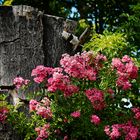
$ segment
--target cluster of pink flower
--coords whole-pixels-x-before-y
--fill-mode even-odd
[[[35,76],[34,81],[38,83],[40,83],[46,80],[46,85],[48,89],[48,91],[53,92],[57,92],[55,91],[60,90],[64,92],[64,95],[65,97],[70,96],[74,93],[77,93],[79,90],[80,89],[76,86],[72,84],[71,85],[70,76],[77,78],[82,78],[92,80],[96,80],[96,78],[97,72],[100,66],[101,62],[106,60],[106,57],[100,54],[101,55],[97,55],[97,57],[93,57],[93,52],[84,52],[80,55],[81,54],[77,54],[73,56],[67,55],[69,54],[64,54],[61,60],[60,61],[62,68],[54,68],[45,67],[41,65],[32,70],[32,72],[31,76]],[[68,75],[69,73],[69,76],[66,75],[63,74],[63,69]]]
[[[79,118],[81,114],[80,111],[75,111],[70,114],[70,115],[75,118]]]
[[[50,101],[46,96],[44,99],[43,98],[41,102],[37,102],[37,101],[32,99],[31,101],[30,99],[29,107],[30,111],[36,111],[36,113],[44,118],[49,119],[53,118],[52,117],[52,112],[50,106]]]
[[[54,71],[51,78],[48,79],[47,88],[48,86],[48,91],[53,92],[58,91],[56,90],[60,90],[64,92],[64,95],[65,97],[70,96],[74,93],[78,92],[79,88],[76,86],[71,84],[70,81],[69,77],[65,75],[60,71]]]
[[[136,120],[140,120],[140,108],[132,108],[132,112],[135,114],[134,117]]]
[[[93,106],[95,110],[101,110],[105,107],[104,96],[104,95],[102,91],[95,88],[91,89],[86,90],[86,95],[88,99],[89,99]]]
[[[73,94],[74,93],[78,92],[78,90],[79,90],[77,86],[71,84],[70,81],[69,77],[63,74],[63,69],[58,67],[59,68],[51,68],[45,67],[41,65],[39,66],[38,66],[34,69],[33,70],[31,75],[36,77],[34,79],[34,80],[36,83],[40,83],[44,81],[46,82],[46,86],[48,91],[53,92],[57,92],[55,91],[60,90],[64,92],[64,96],[69,96]]]
[[[91,122],[96,125],[100,124],[101,120],[100,119],[97,115],[92,115],[91,118]]]
[[[13,82],[17,89],[18,89],[24,85],[28,85],[29,81],[28,79],[23,79],[23,78],[19,76],[19,77],[14,78]]]
[[[134,79],[136,79],[138,74],[138,67],[136,67],[130,58],[126,55],[121,59],[117,58],[112,59],[112,63],[113,69],[114,67],[117,71],[118,78],[116,82],[119,87],[122,87],[123,91],[124,90],[130,89],[132,85],[131,84],[129,80]]]
[[[48,67],[44,67],[43,65],[40,65],[38,66],[34,69],[32,71],[31,76],[35,76],[34,80],[36,83],[40,83],[44,81],[48,75],[52,74],[52,68]]]
[[[105,126],[104,130],[106,134],[107,135],[111,138],[110,139],[114,140],[120,138],[121,136],[125,136],[125,140],[135,140],[140,137],[140,133],[139,132],[138,127],[134,126],[130,120],[129,122],[128,122],[125,124],[115,124],[111,126],[107,125],[108,126]]]
[[[69,77],[64,75],[60,72],[55,72],[51,75],[53,76],[49,78],[48,81],[47,85],[48,89],[48,91],[52,92],[56,92],[56,90],[62,90],[62,92],[65,88],[67,84],[68,82],[69,84]]]
[[[80,55],[81,54],[76,54],[73,56],[69,56],[71,55],[65,54],[63,55],[61,60],[60,61],[61,66],[63,67],[65,72],[71,76],[77,78],[88,79],[94,81],[96,80],[97,72],[99,68],[99,63],[101,63],[101,62],[106,60],[106,57],[102,55],[98,55],[97,57],[93,57],[93,52],[84,52]]]
[[[42,127],[39,127],[35,128],[36,133],[37,131],[38,137],[37,136],[36,140],[43,140],[47,138],[48,138],[49,134],[49,131],[48,131],[50,127],[50,124],[46,124]]]
[[[7,108],[3,107],[1,107],[0,110],[0,122],[4,123],[7,117],[7,113],[9,112]]]

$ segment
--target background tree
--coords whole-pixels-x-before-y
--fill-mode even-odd
[[[100,0],[76,0],[12,0],[12,5],[21,5],[19,4],[34,6],[32,7],[36,7],[48,14],[65,17],[68,17],[77,20],[81,19],[85,19],[90,20],[95,23],[96,31],[98,33],[103,33],[103,30],[108,27],[110,30],[114,30],[114,28],[120,25],[120,23],[124,20],[119,16],[123,13],[127,13],[130,14],[130,7],[131,5],[135,5],[138,1],[138,0]],[[70,14],[74,11],[72,11],[72,7],[75,7],[77,10],[74,15]],[[4,1],[8,1],[10,0],[6,0]]]
[[[121,25],[119,29],[119,30],[123,32],[127,35],[127,39],[130,43],[132,48],[134,48],[134,50],[133,51],[135,56],[140,60],[140,38],[139,40],[140,34],[140,2],[138,3],[137,4],[130,7],[130,11],[131,11],[130,13],[126,13],[122,14],[121,18],[124,19],[125,19],[125,21],[121,23]]]
[[[80,19],[84,19],[86,24],[90,24],[86,21],[91,21],[92,24],[96,33],[98,33],[103,34],[104,29],[107,29],[112,32],[118,31],[126,35],[126,39],[130,44],[128,48],[127,46],[127,51],[124,51],[130,53],[131,51],[131,56],[138,58],[140,58],[140,42],[139,38],[140,34],[140,4],[139,0],[99,0],[68,0],[4,0],[4,5],[12,4],[13,5],[18,5],[22,4],[25,5],[29,5],[38,8],[43,11],[48,14],[59,16],[72,19],[79,21]],[[80,28],[78,26],[78,31],[76,34],[79,36],[82,32],[78,33]],[[72,9],[76,9],[75,11]]]

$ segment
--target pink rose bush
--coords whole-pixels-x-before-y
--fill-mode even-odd
[[[126,114],[120,106],[123,97],[120,92],[126,93],[124,98],[128,98],[127,91],[132,88],[132,81],[138,77],[138,68],[129,56],[125,55],[122,59],[118,58],[112,58],[112,64],[108,65],[109,69],[105,71],[104,65],[107,61],[107,59],[104,55],[100,54],[94,55],[93,52],[84,52],[73,56],[66,54],[62,55],[60,62],[60,67],[56,68],[49,68],[42,66],[37,66],[32,72],[32,76],[35,76],[34,81],[38,83],[44,83],[46,89],[48,93],[47,96],[54,99],[50,102],[48,101],[47,106],[51,107],[53,106],[52,112],[47,111],[44,106],[40,106],[40,103],[34,100],[30,100],[30,110],[35,112],[42,117],[47,118],[47,114],[51,114],[50,116],[52,119],[52,124],[50,121],[50,128],[54,129],[54,134],[57,138],[62,135],[65,139],[69,138],[74,139],[79,138],[84,138],[82,131],[87,131],[88,135],[85,137],[91,139],[90,135],[94,137],[92,132],[98,134],[98,129],[96,128],[102,128],[102,136],[98,135],[98,139],[103,139],[105,134],[110,139],[114,140],[123,137],[127,140],[131,139],[136,140],[139,136],[139,124],[135,123],[139,123],[140,113],[139,109],[128,109],[128,113],[125,119]],[[105,79],[103,79],[102,74],[106,74],[104,76],[110,75],[111,79],[106,86],[101,86],[105,84],[104,83]],[[68,128],[69,124],[71,127],[71,132]],[[54,124],[53,121],[57,123],[57,128]],[[111,119],[115,118],[114,117],[115,114],[116,121]],[[50,132],[49,138],[51,136],[52,130]],[[75,131],[79,131],[78,136]],[[59,133],[55,132],[59,129]],[[84,127],[77,127],[80,126],[84,125]],[[62,129],[66,127],[65,131]],[[110,73],[108,75],[108,70]],[[134,122],[129,120],[134,120]],[[112,87],[109,85],[113,85]]]
[[[61,61],[60,59],[60,63],[65,72],[69,74],[69,76],[71,76],[75,78],[86,79],[93,81],[97,80],[96,79],[97,73],[98,68],[99,70],[100,64],[102,61],[106,61],[106,57],[102,55],[98,55],[96,58],[92,58],[93,56],[92,57],[92,52],[83,52],[80,56],[80,54],[73,55],[75,56],[71,56],[67,54],[65,54],[63,55]]]
[[[140,108],[132,108],[132,112],[134,113],[134,118],[140,121]]]
[[[125,140],[136,140],[139,136],[139,128],[133,125],[134,124],[130,121],[124,124],[114,124],[111,126],[105,126],[104,130],[106,134],[110,137],[111,140],[114,140],[120,138],[122,136],[126,137],[125,138]]]
[[[118,78],[116,82],[118,84],[116,85],[122,88],[124,90],[130,89],[132,85],[131,86],[130,80],[135,79],[137,78],[138,74],[138,67],[134,65],[133,61],[126,55],[121,59],[117,58],[113,58],[112,63],[113,68],[117,70],[117,72]]]
[[[34,80],[36,83],[40,83],[43,82],[48,75],[49,74],[51,73],[52,69],[53,68],[45,67],[42,65],[37,66],[35,69],[32,70],[31,76],[35,76]]]
[[[31,76],[33,76],[35,82],[40,85],[41,89],[43,89],[44,93],[43,97],[39,100],[32,98],[29,103],[29,110],[33,124],[31,125],[34,130],[32,135],[36,140],[55,139],[75,139],[73,140],[82,139],[99,139],[107,140],[105,139],[115,140],[119,139],[132,140],[136,140],[140,138],[140,109],[138,106],[138,101],[134,99],[135,92],[133,92],[134,88],[137,83],[138,73],[138,68],[130,57],[126,55],[121,58],[113,58],[111,64],[103,54],[95,54],[90,51],[88,52],[84,51],[84,52],[76,54],[73,57],[67,54],[63,54],[60,63],[60,67],[52,68],[41,65],[32,70]],[[13,83],[19,88],[23,85],[26,85],[27,81],[20,77],[16,78]],[[126,102],[122,102],[124,99],[128,99]],[[127,107],[129,104],[130,101],[131,106]]]

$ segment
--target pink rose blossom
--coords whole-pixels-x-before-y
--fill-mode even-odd
[[[100,119],[97,115],[92,115],[91,118],[91,122],[96,125],[100,124],[101,120]]]
[[[107,133],[105,134],[109,136],[111,132],[110,131],[110,126],[108,125],[104,127],[104,132]]]
[[[79,90],[79,88],[77,86],[73,85],[67,85],[64,90],[64,96],[67,97],[71,96],[73,94],[78,92]]]
[[[4,123],[7,117],[7,115],[9,111],[6,107],[2,107],[1,109],[0,107],[0,122],[3,123]]]
[[[64,91],[64,90],[66,86],[69,82],[69,77],[64,75],[64,74],[56,72],[54,72],[51,78],[48,79],[48,84],[46,86],[48,87],[48,91],[53,92],[57,91],[55,90],[60,90]]]
[[[134,126],[131,121],[126,122],[128,123],[122,124],[114,124],[111,126],[107,125],[106,127],[105,125],[104,131],[106,134],[107,135],[111,138],[110,139],[114,140],[119,138],[123,135],[125,138],[125,140],[136,140],[138,137],[139,136],[138,127]]]
[[[132,112],[134,113],[134,118],[138,120],[140,120],[140,108],[136,107],[138,108],[132,108]]]
[[[64,136],[63,140],[68,140],[68,136],[66,136],[68,135]]]
[[[110,139],[114,140],[120,137],[121,135],[121,133],[119,131],[120,125],[119,124],[115,124],[110,127],[109,125],[105,126],[104,131],[106,134],[107,135],[111,138]]]
[[[37,102],[37,101],[32,99],[31,101],[30,99],[29,106],[30,111],[34,111],[39,115],[43,117],[43,118],[50,119],[52,118],[52,112],[50,106],[49,108],[50,102],[49,100],[46,96],[41,102]],[[45,99],[47,100],[44,100]]]
[[[102,54],[98,54],[96,57],[97,64],[99,61],[106,61],[107,60],[106,56],[105,56]]]
[[[112,66],[115,68],[117,68],[117,70],[121,71],[125,69],[125,66],[124,65],[119,58],[113,58],[112,61]]]
[[[117,82],[116,80],[117,86],[122,87],[123,90],[126,90],[131,88],[131,85],[127,78],[123,77],[118,77]]]
[[[42,65],[37,66],[35,69],[32,70],[31,76],[35,76],[34,80],[36,83],[40,83],[44,81],[45,79],[45,77],[46,79],[48,75],[52,74],[52,68],[46,67]]]
[[[110,134],[111,139],[116,139],[120,137],[121,135],[120,131],[119,130],[119,125],[115,124],[117,125],[113,125],[112,128],[112,132]]]
[[[36,108],[36,113],[44,118],[49,119],[53,118],[52,117],[52,112],[50,107],[46,107],[38,105]]]
[[[50,127],[50,124],[46,124],[42,127],[39,127],[35,128],[35,131],[37,132],[38,138],[37,136],[36,140],[45,140],[47,137],[48,139],[49,133],[48,131]]]
[[[21,77],[18,77],[14,78],[13,82],[17,89],[18,89],[24,85],[28,85],[28,84],[30,80],[26,79],[24,79]]]
[[[37,106],[37,105],[40,103],[35,100],[31,99],[29,103],[29,110],[31,111],[35,111]]]
[[[131,59],[128,55],[125,55],[124,57],[123,55],[122,62],[130,62],[131,60]]]
[[[80,111],[76,111],[72,113],[71,112],[71,116],[75,118],[79,118],[81,114],[80,115]]]
[[[131,60],[129,63],[126,63],[126,72],[131,79],[136,79],[138,75],[138,67],[135,66]]]
[[[92,52],[84,52],[80,54],[76,54],[73,56],[69,56],[71,55],[65,54],[63,55],[61,60],[60,61],[61,66],[63,67],[65,72],[68,74],[69,74],[69,76],[80,79],[87,79],[93,81],[97,80],[96,79],[97,73],[102,61],[105,61],[106,59],[106,57],[102,55],[98,55],[97,57],[94,57]]]
[[[138,74],[138,67],[134,65],[134,64],[131,59],[132,58],[127,57],[129,56],[124,56],[122,59],[122,60],[118,58],[113,58],[112,60],[112,64],[113,68],[117,70],[117,74],[118,78],[116,82],[118,84],[116,85],[120,87],[124,90],[127,90],[131,88],[131,85],[130,80],[135,79],[137,78]]]
[[[104,95],[102,91],[95,88],[87,90],[86,91],[86,95],[88,99],[89,99],[93,106],[95,110],[101,110],[105,108]]]
[[[51,100],[50,102],[49,98],[45,97],[41,100],[41,103],[45,106],[50,106]]]
[[[139,107],[135,107],[131,109],[134,113],[140,112],[140,108]]]

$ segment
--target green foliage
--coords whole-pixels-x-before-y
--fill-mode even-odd
[[[23,105],[17,109],[14,109],[16,108],[12,105],[9,105],[8,108],[9,108],[9,112],[7,120],[9,125],[11,126],[13,131],[19,136],[21,136],[22,139],[27,140],[35,139],[37,136],[36,131],[35,133],[35,128],[39,126],[41,126],[46,123],[44,119],[39,116],[34,112],[31,113],[27,112],[25,113],[24,111],[25,105]],[[27,110],[28,106],[26,109]]]
[[[40,9],[38,10],[42,10],[45,13],[52,15],[58,16],[67,17],[70,12],[71,6],[70,6],[66,4],[67,2],[59,0],[13,0],[12,5],[27,5]]]
[[[39,95],[45,96],[49,100],[39,100],[41,101],[31,100],[34,102],[30,103],[30,108],[32,108],[29,113],[28,106],[21,105],[17,109],[15,106],[6,104],[9,110],[9,114],[7,114],[7,120],[10,125],[14,131],[18,133],[24,140],[33,140],[40,136],[39,135],[45,131],[47,136],[49,140],[61,140],[67,135],[70,140],[77,139],[75,140],[82,139],[86,140],[93,139],[100,139],[107,140],[108,138],[104,131],[104,127],[108,125],[119,124],[124,124],[131,120],[136,124],[140,125],[138,121],[134,116],[134,114],[129,107],[124,108],[124,103],[122,102],[122,98],[129,98],[133,104],[133,107],[139,107],[139,96],[136,91],[138,85],[136,77],[137,77],[137,68],[130,59],[130,61],[133,66],[132,70],[125,66],[129,63],[129,62],[124,62],[120,61],[124,67],[122,65],[122,69],[112,69],[111,61],[106,60],[105,56],[99,54],[97,55],[90,52],[83,52],[80,58],[80,54],[76,54],[75,56],[71,56],[67,55],[64,62],[68,59],[70,63],[66,68],[63,66],[64,70],[75,66],[74,70],[71,69],[72,72],[79,73],[78,69],[80,64],[83,64],[84,69],[82,68],[84,74],[89,74],[89,77],[92,71],[88,71],[89,69],[94,68],[93,72],[97,72],[95,80],[88,79],[88,77],[80,78],[79,75],[75,77],[66,72],[68,80],[68,82],[62,77],[64,72],[57,72],[55,68],[51,70],[50,74],[46,74],[45,80],[40,83],[41,88],[40,93],[36,92],[32,97],[30,95],[29,99],[35,98]],[[118,80],[118,72],[121,72],[126,80],[129,78],[127,82],[132,84],[132,87],[124,89],[116,84],[116,80]],[[99,117],[99,123],[97,124],[91,119],[93,115]],[[50,124],[50,127],[42,132],[40,130],[44,124]],[[73,91],[71,88],[67,90],[68,85],[76,86],[79,90]],[[45,116],[41,113],[49,114],[49,109],[51,113],[50,118],[48,117],[42,118]],[[75,112],[75,111],[80,113],[77,117],[70,114]],[[107,37],[104,35],[101,40],[108,42]],[[128,77],[134,72],[136,76],[135,78]],[[116,42],[115,37],[110,34],[112,41]],[[51,92],[49,92],[49,86],[54,90]],[[5,100],[5,96],[1,96],[0,99]],[[100,43],[102,48],[102,42],[97,40],[98,44]],[[35,128],[39,129],[38,133],[36,133]],[[122,38],[119,34],[117,39]],[[74,66],[72,60],[72,59],[75,60]],[[43,66],[42,70],[47,68]],[[130,70],[130,74],[126,71]],[[126,85],[125,81],[121,81]],[[68,90],[68,94],[64,93]],[[68,57],[73,58],[69,60]],[[45,86],[43,91],[41,89]],[[109,50],[105,50],[106,53]],[[50,79],[51,83],[48,83]],[[23,89],[21,85],[21,91]],[[45,109],[41,108],[45,106]],[[59,129],[59,133],[55,133],[58,131]],[[102,50],[104,53],[104,48]],[[63,83],[65,81],[66,85]],[[25,84],[23,86],[25,89]],[[61,79],[64,79],[62,82]],[[117,56],[117,54],[113,54]]]
[[[132,5],[131,8],[131,13],[129,14],[130,13],[125,13],[121,15],[121,18],[125,19],[125,21],[123,21],[119,29],[119,30],[127,35],[127,40],[130,42],[132,49],[133,47],[134,55],[135,53],[134,57],[137,57],[139,60],[140,56],[140,38],[139,40],[140,34],[140,3],[137,3],[137,5]]]
[[[127,0],[129,1],[123,0],[81,0],[83,1],[77,0],[65,0],[67,1],[61,0],[6,0],[3,2],[7,3],[12,2],[12,5],[29,5],[38,8],[38,9],[43,11],[48,14],[53,15],[67,17],[77,20],[82,19],[88,19],[95,22],[95,28],[97,33],[103,33],[103,31],[107,26],[112,31],[114,28],[120,26],[121,20],[120,16],[122,13],[126,13],[130,14],[130,5],[134,5],[136,4],[138,0]],[[72,11],[72,7],[74,7],[78,10],[76,11]]]
[[[76,33],[75,33],[78,37],[83,33],[86,28],[90,27],[88,23],[85,19],[82,19],[78,21],[78,24],[76,29]]]
[[[79,37],[86,31],[84,30],[88,30],[85,37],[84,36],[84,40],[82,44],[82,45],[90,40],[91,36],[91,35],[95,33],[95,27],[93,27],[92,23],[84,19],[82,19],[78,21],[77,27],[75,33],[76,36]]]
[[[128,50],[130,45],[129,44],[126,40],[126,36],[125,35],[121,33],[117,33],[116,31],[116,33],[108,32],[107,31],[102,34],[104,35],[98,34],[93,34],[93,35],[90,41],[84,45],[84,50],[87,49],[85,50],[89,49],[87,50],[92,50],[97,53],[102,53],[106,55],[108,59],[112,59],[114,57],[121,57],[125,54],[127,54],[127,50]]]
[[[6,101],[7,95],[3,94],[0,94],[0,108],[3,107],[7,106],[8,103]]]
[[[5,0],[3,3],[4,6],[8,6],[12,5],[13,0]]]

